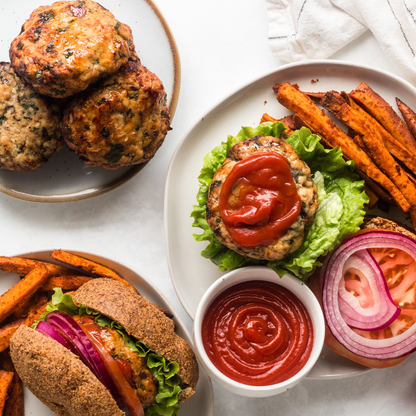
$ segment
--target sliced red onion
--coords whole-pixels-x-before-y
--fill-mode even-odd
[[[52,338],[68,349],[75,354],[78,355],[78,353],[71,342],[70,342],[59,332],[52,326],[46,322],[42,321],[39,321],[36,327],[36,330]]]
[[[50,313],[46,317],[46,322],[58,330],[75,348],[78,352],[78,354],[84,362],[111,393],[116,401],[122,401],[121,396],[105,366],[91,341],[76,321],[69,315],[60,311],[55,311]]]
[[[400,310],[393,301],[389,292],[387,284],[382,271],[378,264],[368,250],[359,250],[351,255],[346,261],[340,275],[339,280],[338,296],[339,309],[344,320],[350,327],[368,331],[381,329],[387,326],[399,316]],[[374,298],[374,306],[366,308],[362,307],[359,301],[353,294],[346,290],[343,277],[348,269],[355,269],[361,273],[367,280]]]
[[[383,248],[390,247],[404,251],[416,262],[416,241],[400,233],[380,230],[359,234],[347,240],[331,255],[326,266],[322,295],[323,309],[328,326],[335,338],[350,351],[366,358],[384,360],[401,357],[416,350],[416,325],[412,325],[408,330],[394,337],[378,340],[364,338],[352,330],[344,320],[339,307],[339,280],[343,273],[346,261],[358,251],[373,248]]]

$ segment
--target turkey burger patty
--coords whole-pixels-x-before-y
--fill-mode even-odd
[[[270,136],[256,136],[234,145],[230,150],[227,158],[215,174],[209,189],[206,213],[206,219],[218,240],[229,248],[242,255],[261,260],[279,260],[300,247],[304,239],[305,229],[311,225],[318,206],[317,188],[312,179],[310,169],[304,161],[300,160],[298,155],[291,145],[280,139]],[[277,233],[273,241],[254,246],[238,244],[231,236],[230,229],[225,222],[220,207],[221,192],[224,188],[225,181],[239,162],[246,160],[254,155],[263,155],[272,153],[283,156],[290,170],[289,174],[293,179],[295,188],[300,200],[300,212],[282,233]],[[251,220],[242,220],[248,235],[254,234],[266,226],[270,218],[263,218],[254,224]],[[251,189],[234,185],[230,194],[225,196],[231,206],[240,199],[245,197],[246,189]],[[251,191],[248,191],[250,199],[255,195],[270,192],[275,195],[277,191],[263,191],[269,187],[270,183],[265,183]],[[265,204],[261,199],[257,213]],[[244,207],[246,213],[250,208]],[[248,182],[244,177],[242,182]],[[257,180],[254,174],[253,181]],[[281,203],[277,202],[277,206]]]
[[[65,110],[62,126],[62,133],[65,141],[70,148],[76,152],[81,159],[91,166],[101,166],[108,169],[114,169],[146,162],[151,159],[162,144],[169,128],[170,119],[166,99],[166,93],[162,84],[158,77],[138,62],[129,61],[127,65],[123,66],[116,74],[104,80],[84,93],[76,97]]]
[[[13,40],[9,52],[12,65],[17,74],[35,91],[49,96],[61,98],[69,96],[84,90],[92,83],[104,76],[111,75],[127,62],[129,56],[134,50],[132,33],[130,27],[116,20],[111,12],[104,8],[99,4],[91,0],[58,1],[49,6],[42,6],[32,12],[28,20],[23,24],[21,33]]]
[[[0,62],[0,168],[4,169],[29,172],[41,168],[53,153],[63,148],[60,131],[60,109],[46,97],[41,96],[25,86],[13,70],[9,63]]]

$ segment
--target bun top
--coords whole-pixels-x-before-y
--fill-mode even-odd
[[[173,321],[133,289],[114,279],[102,278],[96,278],[82,285],[73,295],[74,302],[78,305],[83,305],[100,313],[110,318],[123,326],[127,333],[142,342],[154,352],[164,357],[170,361],[175,361],[180,365],[178,374],[182,382],[194,389],[199,377],[198,365],[194,353],[189,345],[175,333],[175,326]]]
[[[110,393],[91,371],[77,356],[53,339],[22,324],[11,338],[10,348],[11,356],[17,372],[25,384],[35,396],[58,415],[65,416],[125,416],[125,413],[120,410]]]
[[[369,217],[365,217],[362,228],[367,229],[380,229],[390,231],[398,232],[416,240],[416,235],[412,232],[405,228],[404,226],[400,225],[394,221],[390,220],[380,217],[373,217],[367,216]]]

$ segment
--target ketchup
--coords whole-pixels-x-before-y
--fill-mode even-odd
[[[299,299],[291,292],[277,284],[265,281],[243,282],[227,289],[215,299],[209,307],[203,319],[202,326],[202,339],[206,353],[217,368],[228,377],[243,384],[259,386],[269,385],[285,381],[300,371],[310,356],[313,344],[313,328],[311,319],[306,309]]]
[[[231,237],[239,246],[248,248],[268,245],[277,240],[286,232],[295,221],[301,211],[301,201],[287,161],[282,155],[274,152],[267,152],[254,154],[235,164],[231,171],[225,180],[220,194],[219,203],[220,214]]]

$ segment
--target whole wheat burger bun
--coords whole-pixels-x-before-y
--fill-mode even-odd
[[[175,333],[175,325],[173,321],[133,289],[116,280],[107,278],[97,278],[89,281],[78,289],[73,296],[74,302],[78,305],[82,305],[99,312],[122,325],[126,332],[149,347],[152,351],[164,357],[170,361],[176,361],[179,365],[178,375],[188,388],[194,389],[198,380],[199,372],[195,355],[188,343]]]
[[[37,331],[22,325],[12,337],[10,343],[11,358],[21,379],[33,394],[58,415],[67,416],[125,416],[124,412],[120,410],[110,393],[85,364],[77,356],[53,339]],[[188,343],[176,334],[174,322],[146,299],[141,296],[133,289],[116,280],[105,278],[96,278],[84,284],[73,295],[73,299],[76,304],[86,306],[108,317],[123,326],[127,333],[144,343],[154,352],[171,361],[176,361],[179,365],[179,374],[182,390],[178,398],[179,404],[192,396],[199,376],[198,365],[194,354]]]
[[[10,345],[11,357],[17,372],[30,391],[56,414],[64,416],[122,416],[126,414],[120,410],[110,393],[85,364],[77,356],[53,339],[29,327],[21,325],[12,337]]]

